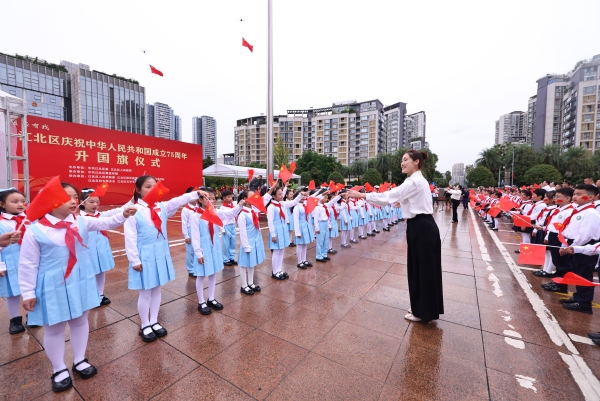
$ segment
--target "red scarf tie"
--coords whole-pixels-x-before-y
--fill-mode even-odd
[[[65,221],[60,221],[53,225],[46,217],[44,217],[38,221],[38,222],[44,226],[53,228],[58,229],[66,229],[65,238],[65,242],[69,250],[69,255],[67,267],[66,272],[64,277],[65,281],[69,276],[73,268],[77,261],[76,251],[75,246],[75,240],[79,241],[82,246],[85,246],[79,233],[76,227],[72,227],[72,224]]]
[[[101,217],[100,216],[100,214],[95,215],[91,214],[86,214],[86,216],[97,218]],[[106,237],[108,238],[108,235],[106,230],[101,230],[100,233]]]
[[[546,217],[543,224],[545,226],[547,226],[547,222],[549,224],[554,216],[560,212],[560,208],[555,208],[557,209],[552,210]]]
[[[350,212],[351,211],[349,202],[346,203],[348,212],[349,214]]]
[[[184,207],[188,209],[188,210],[195,211],[196,209],[189,206],[189,204]]]
[[[208,224],[209,232],[210,232],[211,240],[213,243],[214,245],[214,224],[211,222],[205,222]],[[205,210],[200,207],[198,207],[195,211],[201,215],[203,214]]]
[[[244,210],[247,212],[251,213],[252,217],[253,223],[256,229],[259,229],[259,221],[258,214],[252,209],[248,210]]]
[[[273,200],[271,203],[271,205],[273,205],[279,209],[279,215],[281,219],[285,221],[285,215],[283,211],[283,209],[280,203],[279,202],[275,203]]]
[[[563,224],[562,230],[560,231],[564,231],[570,222],[573,216],[582,211],[595,208],[595,206],[593,203],[586,206],[579,210],[577,209],[574,210],[570,216],[565,219],[565,221]]]
[[[330,213],[327,206],[326,205],[322,206],[324,207],[328,220],[330,219]]]
[[[164,236],[162,232],[162,221],[155,209],[156,208],[160,210],[160,206],[159,208],[155,203],[148,205],[148,206],[151,216],[151,220],[158,231],[157,238],[159,234]]]
[[[16,229],[20,229],[21,235],[20,239],[18,242],[19,245],[21,245],[26,229],[26,223],[23,223],[24,220],[26,220],[26,216],[20,215],[14,215],[8,220],[14,220],[16,223]],[[0,215],[0,219],[2,218]]]
[[[334,215],[335,220],[337,220],[339,215],[337,211],[335,206],[331,209],[333,209]]]

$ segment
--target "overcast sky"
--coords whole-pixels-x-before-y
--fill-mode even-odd
[[[517,110],[526,110],[528,98],[537,92],[536,80],[548,73],[566,73],[579,61],[600,53],[599,28],[600,0],[574,0],[569,2],[549,0],[457,1],[429,1],[273,0],[274,26],[274,114],[285,114],[287,109],[328,107],[333,102],[348,100],[364,101],[379,98],[385,106],[400,101],[407,103],[408,112],[426,111],[427,117],[427,137],[431,150],[439,155],[438,171],[450,170],[453,163],[472,163],[481,149],[494,143],[494,121],[502,114]],[[100,2],[21,0],[3,4],[1,52],[25,54],[57,63],[63,60],[87,64],[93,69],[136,79],[145,87],[148,101],[168,103],[181,118],[184,140],[191,141],[193,116],[207,115],[215,117],[218,125],[218,154],[233,152],[233,129],[237,119],[266,113],[267,0],[173,1],[104,1]],[[150,75],[149,63],[164,72],[164,78]],[[241,46],[242,36],[255,47],[253,54]]]

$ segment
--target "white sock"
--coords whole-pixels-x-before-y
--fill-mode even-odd
[[[10,296],[5,298],[6,304],[10,319],[20,316],[20,296]]]
[[[547,273],[551,274],[553,272],[554,268],[554,266],[552,262],[551,254],[549,250],[546,250],[546,256],[545,263],[543,267],[543,270]]]
[[[242,288],[244,288],[248,287],[247,272],[248,269],[244,268],[241,268],[240,275],[241,282],[242,284]]]
[[[104,295],[105,279],[105,272],[102,272],[96,275],[96,280],[98,291],[98,292],[100,295]]]
[[[354,240],[355,238],[355,228],[351,228],[353,229],[349,230],[350,236],[350,240]]]
[[[254,283],[253,279],[254,277],[254,267],[251,267],[247,269],[248,283],[248,285],[253,285]]]
[[[203,292],[204,282],[204,277],[199,275],[196,279],[196,287],[198,298],[198,303],[200,304],[205,303],[205,300]]]
[[[150,309],[150,303],[152,290],[139,289],[138,306],[138,312],[140,317],[141,323],[141,327],[142,329],[150,325],[149,317]],[[152,330],[150,329],[144,330],[144,334],[147,334]]]
[[[65,342],[65,330],[67,322],[61,322],[54,325],[44,325],[44,349],[53,367],[53,371],[54,373],[67,368],[64,362]],[[68,371],[62,373],[53,379],[54,381],[59,382],[67,378],[69,375]]]
[[[330,236],[328,243],[329,243],[329,249],[333,249],[333,240]]]
[[[82,361],[85,357],[89,334],[88,311],[86,311],[79,317],[69,321],[70,333],[70,340],[74,356],[74,364]],[[80,371],[89,367],[89,363],[82,363],[75,368]]]
[[[521,234],[522,238],[522,243],[527,244],[531,243],[531,237],[530,233],[526,233],[522,232]]]
[[[284,253],[284,249],[277,249],[273,251],[272,260],[272,270],[273,274],[277,274],[277,273],[281,272]]]
[[[304,261],[302,258],[302,246],[304,245],[297,244],[296,247],[296,252],[298,263],[299,264],[303,262]]]
[[[153,325],[157,323],[158,315],[160,307],[161,299],[161,286],[157,286],[150,291],[152,291],[151,295],[150,308],[150,324]]]
[[[341,231],[341,241],[343,245],[347,244],[347,231],[343,231],[345,230]]]
[[[209,276],[208,277],[208,286],[209,300],[214,300],[215,298],[216,277],[216,276],[217,275],[213,274]]]
[[[306,243],[303,247],[302,254],[302,258],[305,263],[307,260],[306,256],[307,250],[308,245]]]
[[[358,230],[359,236],[363,236],[364,234],[364,227],[363,225],[359,225],[358,228]]]

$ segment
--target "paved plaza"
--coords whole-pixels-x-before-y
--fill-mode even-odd
[[[169,220],[168,231],[178,279],[163,287],[159,321],[170,334],[150,344],[143,343],[138,335],[137,292],[127,290],[127,267],[122,230],[109,233],[117,267],[108,273],[105,293],[113,303],[90,312],[90,333],[87,357],[98,369],[98,374],[88,381],[74,378],[74,388],[62,394],[51,393],[51,365],[42,348],[43,328],[35,328],[18,335],[8,335],[9,319],[4,305],[0,305],[0,400],[60,399],[69,400],[253,400],[487,400],[565,400],[598,399],[600,366],[600,348],[586,342],[587,331],[600,331],[600,308],[592,316],[562,309],[559,299],[568,295],[543,292],[538,284],[547,280],[534,277],[531,270],[518,268],[513,250],[518,239],[505,222],[497,233],[491,233],[472,211],[459,208],[459,224],[450,224],[450,212],[433,212],[441,232],[445,313],[440,320],[428,324],[410,323],[403,318],[409,306],[406,266],[405,222],[347,249],[339,248],[339,239],[333,242],[338,252],[327,264],[314,263],[314,242],[307,252],[315,267],[298,271],[294,248],[287,248],[283,267],[290,275],[288,282],[270,279],[270,259],[256,268],[256,283],[264,289],[251,297],[240,293],[239,267],[227,268],[217,275],[216,299],[225,305],[224,310],[204,317],[198,313],[195,280],[187,277],[179,214]],[[72,351],[67,343],[67,367],[72,365]],[[260,222],[266,239],[266,222]]]

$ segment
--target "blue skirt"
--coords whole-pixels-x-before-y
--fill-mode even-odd
[[[240,247],[240,253],[239,251],[238,262],[241,268],[247,268],[254,267],[266,260],[266,256],[265,251],[264,244],[261,237],[259,237],[260,241],[252,248],[250,252],[246,253],[242,247]]]
[[[273,243],[271,235],[269,232],[269,249],[277,250],[280,249],[284,249],[290,245],[289,237],[289,233],[287,229],[287,223],[284,223],[280,225],[275,225],[275,234],[277,238],[277,243]]]
[[[332,218],[330,221],[332,228],[333,229],[329,230],[329,237],[331,238],[335,238],[339,237],[339,234],[338,223],[336,219]]]
[[[352,228],[357,228],[359,225],[359,216],[356,210],[351,210],[351,216],[352,220],[351,222]]]

